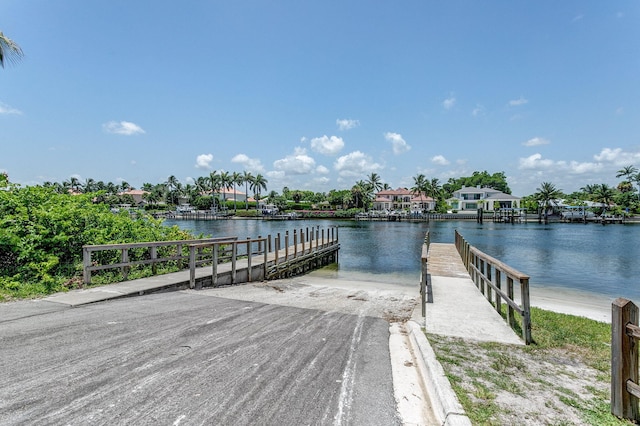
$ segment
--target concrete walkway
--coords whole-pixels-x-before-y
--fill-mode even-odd
[[[456,249],[454,244],[432,243],[429,250],[428,263],[428,272],[431,277],[433,292],[433,303],[427,303],[426,307],[425,326],[427,333],[484,341],[520,345],[524,344],[518,335],[512,330],[475,285],[468,274]]]

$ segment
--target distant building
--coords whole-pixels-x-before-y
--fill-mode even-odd
[[[421,193],[417,194],[405,188],[396,188],[398,189],[383,190],[376,193],[373,203],[373,210],[386,210],[388,211],[395,210],[422,211],[435,209],[436,203],[434,199]]]
[[[446,201],[451,206],[453,210],[464,211],[476,211],[480,208],[489,211],[499,210],[501,208],[519,208],[521,198],[490,188],[468,187],[465,187],[453,192],[452,197]]]
[[[240,202],[240,201],[244,202],[247,198],[246,194],[236,189],[230,188],[224,188],[217,191],[212,194],[218,197],[224,201],[234,201],[234,192],[235,194],[235,201]],[[211,194],[209,191],[209,195]]]
[[[149,193],[149,192],[142,190],[137,190],[133,189],[135,190],[131,190],[123,191],[118,193],[119,196],[125,195],[129,195],[133,198],[134,202],[135,205],[139,205],[147,203],[146,202],[145,198],[144,200],[144,195]]]

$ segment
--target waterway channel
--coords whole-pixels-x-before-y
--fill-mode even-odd
[[[338,225],[341,246],[338,267],[331,267],[313,273],[332,278],[377,281],[406,286],[416,286],[419,280],[421,246],[427,229],[433,242],[453,243],[456,229],[473,245],[488,254],[529,275],[532,288],[569,290],[609,299],[624,297],[640,302],[640,224],[614,224],[610,225],[553,223],[547,225],[534,223],[510,224],[487,222],[479,224],[473,221],[433,221],[428,223],[386,222],[361,222],[346,220],[272,221],[252,220],[182,221],[168,220],[164,223],[211,236],[237,236],[241,238],[262,236],[318,226],[322,228]]]

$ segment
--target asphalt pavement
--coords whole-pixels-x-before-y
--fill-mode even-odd
[[[60,425],[130,425],[134,424],[197,425],[201,424],[234,425],[256,424],[271,425],[327,424],[342,425],[401,425],[394,396],[389,347],[389,323],[382,318],[207,296],[193,292],[180,291],[113,300],[74,307],[47,301],[24,301],[0,304],[0,424]]]

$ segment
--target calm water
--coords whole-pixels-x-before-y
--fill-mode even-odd
[[[426,231],[430,230],[431,242],[453,243],[455,228],[473,245],[486,253],[531,276],[531,287],[558,287],[594,293],[610,298],[625,297],[640,301],[640,225],[636,224],[602,226],[595,224],[501,224],[489,222],[481,224],[469,221],[449,221],[424,223],[332,221],[324,220],[302,221],[221,220],[217,221],[166,221],[166,225],[174,225],[207,235],[249,237],[264,236],[318,225],[322,228],[338,225],[341,245],[338,270],[320,272],[328,276],[344,279],[362,279],[414,286],[419,282],[421,245]]]

